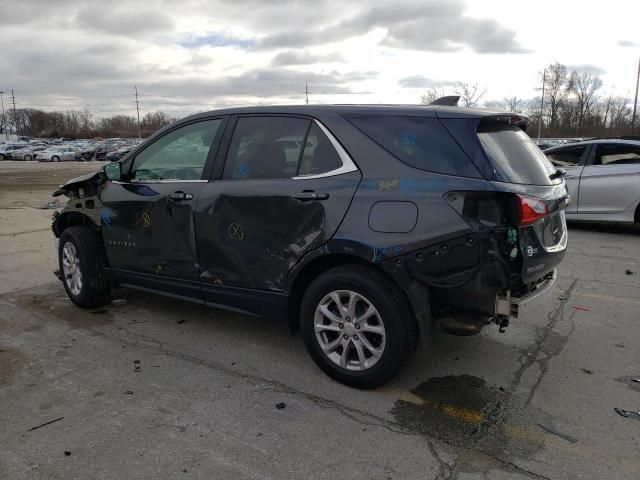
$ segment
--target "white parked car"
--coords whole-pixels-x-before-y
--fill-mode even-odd
[[[22,149],[12,152],[12,160],[23,160],[30,161],[35,159],[34,155],[51,147],[45,145],[35,145],[31,146],[28,146]]]
[[[544,151],[553,165],[566,171],[566,182],[572,201],[566,210],[566,219],[571,220],[594,221],[607,221],[631,223],[640,223],[640,140],[632,137],[620,137],[589,140],[550,148]]]
[[[76,156],[77,150],[71,147],[65,146],[55,146],[39,152],[34,153],[34,158],[39,161],[44,162],[74,161]]]

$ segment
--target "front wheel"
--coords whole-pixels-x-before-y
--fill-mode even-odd
[[[59,264],[62,275],[63,284],[67,294],[73,303],[84,308],[90,308],[108,303],[110,288],[104,267],[106,262],[103,247],[99,234],[90,228],[81,226],[74,226],[63,231],[59,243]]]
[[[417,333],[415,320],[409,304],[398,287],[382,273],[372,268],[358,265],[348,265],[330,270],[319,276],[308,288],[303,298],[300,313],[302,334],[308,351],[315,362],[325,373],[344,384],[358,388],[372,388],[387,382],[398,373],[412,351],[414,337]]]
[[[30,161],[32,160],[32,156],[28,154],[26,156],[25,154],[24,160],[26,161]]]
[[[60,161],[60,157],[56,156],[54,156],[50,159],[54,162],[58,162]]]

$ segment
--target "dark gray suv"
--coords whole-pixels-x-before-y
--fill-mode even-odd
[[[301,331],[308,350],[318,366],[335,379],[355,387],[370,388],[390,380],[435,324],[453,334],[474,334],[492,320],[504,328],[509,321],[548,299],[556,278],[555,267],[564,256],[567,240],[564,210],[569,200],[564,180],[525,133],[527,118],[512,114],[443,106],[280,106],[221,110],[190,116],[158,132],[118,162],[105,166],[104,171],[72,180],[54,193],[71,198],[64,210],[54,217],[53,230],[59,241],[60,277],[72,302],[84,308],[107,303],[112,286],[135,288],[257,316],[287,319],[293,332]]]

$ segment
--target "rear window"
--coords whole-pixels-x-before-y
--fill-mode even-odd
[[[517,126],[495,121],[481,121],[477,129],[477,135],[488,157],[499,176],[503,181],[511,183],[539,185],[550,185],[555,184],[548,178],[555,170],[545,155],[526,133]],[[562,179],[558,179],[554,183],[560,183]]]
[[[415,168],[432,172],[451,175],[480,178],[479,172],[437,118],[382,115],[349,115],[344,117],[375,142],[401,161]]]

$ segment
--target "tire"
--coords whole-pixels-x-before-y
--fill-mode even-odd
[[[54,156],[51,157],[51,161],[54,162],[58,162],[60,161],[60,157],[54,155]]]
[[[0,154],[0,161],[2,161],[6,160],[6,158],[4,154]]]
[[[30,161],[32,160],[32,156],[28,154],[24,156],[24,160],[26,161]]]
[[[106,260],[101,239],[98,233],[88,227],[80,226],[66,228],[60,237],[58,252],[59,266],[63,279],[63,284],[67,294],[73,303],[82,308],[89,308],[103,305],[109,301],[110,286],[105,270]],[[69,258],[71,253],[76,253],[76,259]],[[75,279],[79,270],[79,284]]]
[[[302,299],[300,313],[302,335],[307,349],[316,364],[330,377],[349,386],[362,389],[374,388],[387,382],[396,376],[411,354],[417,329],[414,315],[410,306],[398,286],[374,268],[360,265],[346,265],[331,269],[321,275],[310,284]],[[348,307],[352,298],[356,300],[351,315]],[[376,311],[364,320],[364,311],[372,312],[371,306]],[[345,309],[338,309],[336,298]],[[329,312],[329,316],[322,312]]]

